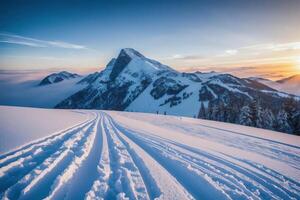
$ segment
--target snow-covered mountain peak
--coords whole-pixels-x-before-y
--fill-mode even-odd
[[[53,73],[45,77],[39,84],[40,86],[45,85],[51,84],[63,81],[69,79],[77,78],[81,77],[81,76],[75,73],[71,73],[66,71],[60,71],[62,72],[54,73]]]
[[[138,74],[146,74],[150,75],[154,73],[157,73],[161,71],[174,71],[173,69],[154,60],[148,58],[143,55],[137,51],[131,48],[125,48],[120,51],[120,52],[117,58],[110,61],[106,68],[110,69],[105,71],[110,71],[109,79],[113,80],[117,77],[122,73],[129,74],[136,76]]]
[[[123,48],[123,50],[122,48],[118,57],[127,56],[131,57],[132,58],[144,58],[146,57],[139,52],[132,48]]]

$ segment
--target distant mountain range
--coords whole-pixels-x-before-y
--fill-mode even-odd
[[[294,75],[287,78],[282,79],[275,82],[277,82],[283,84],[288,83],[292,84],[293,83],[299,84],[300,80],[300,74],[296,75]]]
[[[283,132],[293,133],[297,134],[298,128],[300,133],[300,117],[300,97],[280,91],[272,84],[273,82],[266,79],[256,78],[239,78],[229,74],[215,73],[217,72],[205,73],[198,72],[192,73],[183,73],[175,70],[170,67],[148,58],[143,55],[134,49],[127,48],[121,50],[118,56],[110,61],[104,70],[81,77],[77,74],[73,74],[68,72],[63,72],[51,74],[37,84],[44,87],[37,87],[36,92],[32,92],[37,96],[31,95],[29,99],[41,98],[51,90],[51,97],[60,96],[54,101],[46,104],[56,108],[75,109],[97,109],[155,113],[162,114],[194,117],[240,124],[276,130]],[[297,77],[292,77],[275,83],[281,85],[293,83],[299,84]],[[67,86],[64,90],[64,84]]]
[[[87,87],[79,91],[58,104],[56,108],[74,108],[97,109],[105,109],[135,111],[140,112],[155,112],[179,115],[196,116],[199,110],[201,101],[207,106],[208,102],[222,101],[226,105],[244,104],[254,99],[260,99],[261,103],[270,104],[269,100],[271,97],[273,106],[281,103],[283,97],[289,97],[290,95],[276,90],[253,79],[243,79],[227,74],[220,74],[215,72],[209,73],[203,73],[199,72],[191,73],[182,73],[151,59],[147,58],[135,50],[127,48],[128,49],[122,49],[119,55],[111,60],[103,71],[91,74],[82,79],[78,84],[87,84]]]
[[[86,84],[86,87],[67,98],[55,106],[56,108],[79,109],[95,109],[114,110],[156,113],[195,117],[242,124],[264,128],[274,129],[292,133],[295,125],[289,125],[289,128],[274,128],[277,116],[284,108],[285,103],[287,99],[294,98],[296,103],[296,108],[300,107],[299,97],[278,91],[252,78],[246,78],[242,79],[228,74],[194,72],[196,73],[182,73],[175,70],[154,60],[147,58],[136,50],[127,48],[122,50],[117,57],[111,60],[103,71],[91,74],[82,79],[78,84]],[[245,116],[249,115],[249,120],[242,119],[241,112],[248,112],[245,107],[250,107],[249,114],[245,113]],[[273,123],[263,125],[263,117],[269,117]],[[266,111],[268,116],[263,116]],[[250,116],[251,113],[258,116]],[[254,103],[255,108],[250,106]],[[278,127],[283,125],[276,125]]]
[[[277,90],[288,93],[300,96],[300,74],[296,75],[294,75],[280,80],[274,81],[267,79],[263,78],[251,77],[249,79],[257,81],[266,85]]]

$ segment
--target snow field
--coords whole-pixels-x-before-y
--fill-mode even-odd
[[[224,124],[223,128],[213,123],[202,120],[146,114],[93,111],[81,111],[89,114],[89,119],[72,127],[4,154],[0,155],[0,199],[300,199],[300,155],[300,145],[296,142],[289,142],[291,136],[287,134],[284,142],[280,142],[280,138],[271,138],[272,133],[265,137],[259,133],[251,134],[241,126]],[[262,129],[253,129],[259,132]]]

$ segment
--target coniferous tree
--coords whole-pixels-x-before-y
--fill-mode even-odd
[[[211,116],[211,120],[220,120],[218,119],[219,113],[219,108],[218,104],[215,103],[212,107]]]
[[[206,119],[206,112],[203,102],[201,102],[200,109],[199,108],[198,118],[205,119]]]
[[[276,131],[284,132],[288,133],[292,133],[292,129],[289,124],[288,121],[288,116],[285,110],[280,110],[277,115],[276,118],[275,125],[274,127]]]
[[[243,106],[240,113],[239,120],[239,124],[248,126],[252,126],[253,122],[252,124],[252,118],[250,108],[247,104],[246,106]]]
[[[225,119],[225,106],[223,102],[224,101],[220,101],[218,104],[218,113],[217,120],[219,121],[223,121],[224,123]]]
[[[225,105],[223,101],[220,100],[214,103],[210,103],[209,102],[208,107],[206,114],[207,119],[219,121],[228,122],[235,122],[236,116],[236,114],[231,107]]]
[[[230,120],[231,108],[232,110],[231,106],[225,105],[224,104],[224,109],[223,113],[224,117],[224,122],[232,122]]]
[[[262,121],[263,121],[262,112],[263,112],[261,106],[260,101],[257,101],[255,98],[254,100],[250,102],[249,107],[250,111],[250,115],[252,124],[251,126],[261,128],[263,128]]]
[[[293,120],[292,121],[294,113],[296,113],[297,109],[296,111],[297,107],[297,101],[293,98],[288,98],[284,101],[283,106],[283,108],[285,111],[287,115],[287,118],[289,122],[292,122]]]
[[[299,103],[296,99],[292,98],[288,98],[284,101],[283,108],[287,115],[287,120],[292,130],[291,132],[295,134],[299,134],[299,117],[300,119],[299,114],[300,110]]]
[[[271,110],[269,109],[264,109],[262,112],[261,116],[260,114],[261,118],[261,123],[260,121],[262,128],[270,129],[272,130],[274,126],[274,123],[275,119],[273,114]]]
[[[228,105],[226,106],[227,110],[226,108],[227,116],[226,115],[227,120],[225,121],[232,123],[239,123],[239,117],[241,108],[236,105]]]
[[[250,126],[256,127],[257,125],[258,118],[257,113],[257,101],[254,99],[249,105],[249,112],[251,124]]]
[[[298,111],[294,116],[294,120],[295,122],[293,130],[293,133],[297,135],[300,135],[300,111]]]
[[[255,125],[255,127],[260,128],[265,128],[264,125],[265,127],[264,122],[265,124],[264,120],[265,121],[263,114],[264,116],[264,110],[262,110],[260,103],[257,103],[256,106],[256,113],[257,119]]]
[[[208,107],[206,115],[207,115],[207,119],[212,120],[212,116],[213,108],[212,103],[210,100],[208,103]]]

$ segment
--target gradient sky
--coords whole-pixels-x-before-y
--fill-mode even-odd
[[[300,30],[299,26],[300,12],[300,0],[258,0],[182,1],[127,1],[123,0],[117,1],[60,1],[28,0],[24,1],[6,0],[1,2],[0,11],[0,69],[28,70],[35,69],[71,69],[92,71],[103,67],[122,48],[129,47],[134,48],[149,57],[182,71],[206,71],[211,70],[228,72],[243,76],[249,76],[253,75],[276,79],[285,76],[300,73]]]

